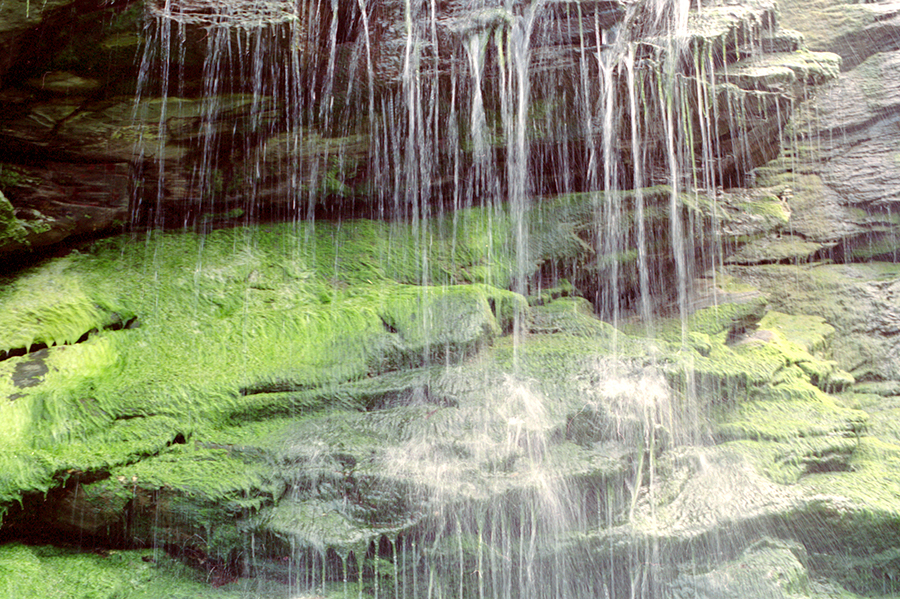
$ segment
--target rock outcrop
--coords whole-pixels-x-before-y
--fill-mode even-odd
[[[152,597],[343,596],[875,597],[898,592],[900,346],[897,143],[900,96],[895,7],[879,4],[832,6],[813,19],[799,1],[685,4],[602,1],[472,2],[94,3],[80,1],[0,6],[0,102],[0,256],[0,588],[31,596]]]
[[[54,20],[32,29],[41,42],[32,62],[19,61],[0,92],[9,109],[0,120],[0,147],[4,151],[0,188],[13,207],[19,236],[0,239],[0,251],[17,253],[130,227],[209,228],[252,222],[382,214],[415,218],[447,207],[505,201],[510,194],[549,195],[601,188],[606,176],[616,188],[670,183],[668,136],[679,138],[679,153],[704,173],[706,187],[742,180],[746,172],[777,156],[779,136],[794,103],[837,72],[835,56],[804,51],[798,35],[778,29],[774,4],[711,5],[684,20],[677,45],[667,42],[666,15],[614,2],[546,2],[514,9],[449,2],[434,8],[388,1],[365,6],[345,2],[319,10],[305,3],[253,17],[254,7],[227,3],[212,11],[195,4],[130,4],[83,8],[91,13],[79,18],[78,35],[61,33]],[[628,107],[630,92],[644,97],[632,124],[628,111],[604,116],[598,111],[605,103]],[[669,101],[654,90],[667,86],[656,75],[681,70]],[[528,178],[520,184],[511,179],[508,163],[528,159]],[[677,114],[662,119],[663,104],[675,102]],[[639,91],[628,92],[631,65]],[[601,174],[619,161],[622,171]],[[519,128],[528,142],[519,146]]]
[[[847,530],[894,524],[891,499],[873,502],[851,482],[858,469],[891,485],[897,474],[871,455],[889,429],[850,391],[855,379],[841,369],[844,358],[825,318],[768,311],[762,295],[742,289],[718,289],[720,303],[694,311],[684,335],[679,320],[657,320],[655,339],[623,332],[594,318],[590,304],[563,287],[527,301],[505,289],[515,268],[514,249],[500,234],[510,225],[474,209],[430,226],[428,254],[415,251],[421,234],[407,225],[354,221],[332,225],[282,225],[111,240],[23,273],[3,292],[3,377],[2,534],[6,539],[89,539],[96,547],[160,547],[219,585],[257,577],[287,584],[301,572],[315,587],[385,584],[410,588],[425,566],[439,584],[503,588],[509,569],[495,564],[486,578],[458,577],[458,560],[485,560],[508,545],[517,560],[532,561],[532,579],[518,585],[579,585],[579,573],[553,564],[595,564],[596,582],[622,593],[642,586],[671,594],[718,584],[718,572],[771,555],[813,590],[842,583],[864,593],[888,582],[892,569],[862,577],[838,556],[860,549]],[[625,574],[652,548],[654,560],[640,583]],[[5,545],[1,560],[36,560],[15,544]],[[708,574],[674,577],[669,572],[689,563]],[[570,537],[589,522],[606,524]],[[509,528],[512,515],[528,524]],[[787,557],[810,555],[800,566]],[[706,553],[714,537],[720,550]]]

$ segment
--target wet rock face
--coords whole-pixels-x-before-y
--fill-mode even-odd
[[[798,250],[793,257],[802,258],[819,255],[844,262],[862,262],[873,259],[896,261],[899,249],[897,237],[900,180],[896,166],[897,125],[900,94],[897,84],[900,53],[886,52],[873,56],[853,70],[842,74],[835,83],[821,90],[814,99],[802,105],[789,130],[789,146],[780,156],[758,171],[757,186],[780,189],[786,209],[790,211],[790,222],[778,231],[780,237],[789,232],[804,243],[818,245],[816,251]],[[773,243],[771,238],[742,251],[762,251],[763,245]]]
[[[897,168],[896,144],[900,110],[900,51],[875,55],[844,76],[833,86],[817,97],[819,115],[814,124],[811,115],[797,123],[798,130],[810,125],[823,141],[818,151],[818,162],[822,165],[820,175],[825,186],[839,196],[842,204],[852,211],[861,209],[867,217],[862,221],[872,233],[884,233],[897,226],[892,220],[900,207],[900,173]],[[859,98],[857,102],[849,103],[844,100],[848,97]],[[849,242],[848,252],[853,253],[853,243]],[[862,216],[857,211],[856,222]]]
[[[660,43],[672,11],[607,1],[474,6],[459,2],[408,4],[392,1],[369,3],[303,3],[266,8],[252,3],[226,3],[214,10],[196,3],[133,5],[113,6],[75,18],[77,35],[64,36],[46,24],[33,30],[43,41],[41,60],[19,69],[0,93],[12,108],[0,122],[0,145],[8,156],[0,188],[14,208],[16,227],[28,229],[24,240],[9,238],[3,251],[16,251],[103,233],[127,223],[150,227],[207,229],[249,222],[378,214],[406,215],[487,200],[504,202],[516,186],[507,172],[517,128],[527,129],[526,193],[538,195],[598,188],[602,180],[599,152],[614,152],[622,170],[609,176],[620,187],[668,182],[666,129],[655,73],[667,71],[666,60],[687,75],[676,92],[685,114],[675,117],[680,126],[707,131],[682,151],[702,157],[703,144],[718,138],[717,156],[705,156],[708,184],[742,179],[743,173],[771,158],[793,98],[827,78],[824,58],[797,54],[798,39],[778,30],[772,2],[754,2],[741,7],[712,5],[684,20],[686,43],[679,51]],[[612,92],[616,105],[628,105],[625,41],[635,44],[636,84],[643,86],[638,154],[633,154],[630,116],[594,114]],[[527,87],[529,105],[521,121],[515,107]],[[633,166],[633,155],[643,155],[643,175]],[[612,81],[609,90],[593,84],[606,76]],[[708,99],[695,97],[709,82]],[[759,51],[788,53],[765,59]],[[611,135],[612,143],[602,146],[601,136]],[[739,105],[742,117],[727,117]]]
[[[51,247],[69,239],[89,238],[120,230],[129,219],[128,208],[132,177],[133,140],[121,141],[121,131],[126,127],[118,117],[100,124],[94,116],[111,105],[106,100],[112,95],[133,91],[134,59],[139,40],[136,7],[128,2],[99,3],[78,1],[69,3],[5,3],[0,13],[4,64],[0,65],[0,100],[5,112],[0,127],[0,146],[3,158],[0,167],[0,190],[12,207],[12,213],[2,219],[9,224],[5,233],[0,225],[0,250],[15,260],[41,248]]]
[[[896,259],[896,52],[883,51],[839,76],[836,55],[803,50],[798,35],[778,29],[773,3],[705,5],[685,17],[684,43],[673,49],[673,5],[558,1],[507,3],[310,2],[277,4],[267,27],[250,27],[242,5],[184,1],[173,16],[159,2],[149,6],[146,51],[136,53],[136,28],[100,12],[108,36],[93,48],[122,71],[85,60],[41,49],[41,63],[6,70],[0,144],[0,252],[22,252],[73,237],[103,235],[127,221],[153,230],[145,237],[116,237],[3,279],[0,302],[0,576],[60,567],[68,552],[21,547],[12,540],[85,539],[101,547],[157,549],[134,558],[93,554],[77,563],[138,574],[142,593],[169,552],[204,579],[187,597],[248,580],[341,595],[421,594],[426,583],[445,596],[811,597],[896,592],[900,433],[896,432],[900,345],[896,264],[796,265],[797,261]],[[523,194],[548,194],[518,215],[497,208],[515,192],[519,132],[529,157]],[[643,104],[634,148],[624,39],[633,43],[636,86]],[[644,265],[655,310],[685,317],[634,322]],[[147,68],[137,101],[123,82],[137,75],[124,47]],[[704,277],[676,281],[681,251]],[[515,53],[528,23],[533,29],[527,62]],[[515,103],[525,84],[526,70],[531,104],[520,116]],[[411,218],[375,222],[347,218],[372,213]],[[533,298],[507,291],[523,278]],[[636,248],[644,225],[646,263]]]
[[[741,249],[739,262],[768,262],[777,254],[781,260],[814,260],[825,258],[843,262],[863,262],[874,259],[897,261],[897,171],[894,149],[900,141],[897,132],[897,6],[877,4],[823,6],[801,0],[780,2],[782,23],[801,31],[811,49],[833,51],[842,57],[842,74],[835,82],[822,88],[807,102],[800,104],[787,133],[781,155],[755,173],[754,186],[780,192],[791,218],[787,226]]]
[[[131,173],[127,164],[115,163],[76,165],[64,162],[44,164],[41,168],[5,165],[0,178],[7,180],[5,187],[12,201],[11,226],[6,235],[0,234],[0,251],[14,255],[26,253],[33,249],[56,245],[68,239],[89,238],[118,231],[129,218],[129,190],[131,182]]]
[[[895,3],[825,4],[803,0],[786,0],[779,3],[783,23],[787,26],[802,32],[810,48],[817,51],[825,51],[837,53],[843,57],[843,70],[850,71],[876,53],[896,51],[898,47],[898,32],[900,12]]]
[[[874,542],[864,527],[896,526],[895,496],[868,497],[863,480],[889,489],[898,476],[882,455],[893,430],[868,400],[828,395],[852,389],[853,380],[827,353],[842,346],[825,318],[770,311],[758,292],[706,288],[714,299],[694,303],[685,339],[680,320],[658,319],[655,339],[636,336],[595,319],[588,302],[564,287],[527,302],[488,281],[508,280],[515,263],[500,234],[508,225],[492,219],[497,246],[484,250],[489,209],[452,214],[430,226],[427,260],[413,250],[422,232],[394,223],[359,221],[219,230],[203,236],[185,232],[112,240],[30,270],[0,291],[0,417],[10,425],[0,430],[0,539],[86,539],[98,547],[163,549],[215,585],[264,580],[313,588],[374,583],[411,589],[425,576],[444,591],[565,588],[573,596],[594,596],[584,586],[608,586],[617,597],[652,589],[662,597],[684,597],[701,592],[726,598],[798,592],[827,597],[821,586],[850,580],[856,565],[840,558]],[[862,594],[891,583],[891,569],[852,580]],[[434,277],[485,277],[465,285],[422,285],[424,261]],[[872,551],[892,552],[897,538],[883,534]],[[468,575],[459,567],[482,559],[483,576]],[[16,543],[3,543],[0,561],[20,552]],[[635,559],[649,564],[634,578]],[[800,304],[786,297],[778,308]]]

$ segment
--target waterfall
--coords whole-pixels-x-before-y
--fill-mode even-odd
[[[133,125],[137,130],[131,232],[145,232],[151,271],[162,243],[171,243],[181,277],[172,294],[194,284],[183,344],[198,363],[224,364],[239,383],[212,375],[208,395],[226,406],[216,425],[228,442],[208,441],[201,417],[158,447],[134,452],[133,462],[170,451],[218,450],[234,463],[264,464],[229,501],[230,538],[213,527],[182,536],[167,484],[146,492],[135,477],[125,511],[157,510],[146,541],[206,570],[286,585],[291,597],[508,599],[681,598],[687,565],[711,569],[745,550],[745,531],[704,528],[708,514],[728,520],[732,488],[751,488],[760,531],[779,526],[759,505],[786,504],[757,473],[701,446],[714,443],[707,414],[745,394],[765,376],[712,353],[758,342],[744,328],[759,304],[719,315],[717,270],[725,261],[719,225],[721,188],[744,179],[766,159],[757,148],[763,100],[775,102],[777,130],[791,108],[783,93],[740,87],[729,78],[729,66],[760,51],[762,35],[775,27],[770,4],[720,20],[715,2],[554,0],[356,0],[153,0],[147,4]],[[832,372],[786,338],[760,359],[759,371],[784,361],[786,384]],[[691,484],[732,485],[700,507],[665,511]],[[695,278],[712,277],[711,310],[696,318]],[[205,415],[188,372],[170,394]],[[259,412],[266,447],[243,445],[244,425]],[[229,352],[203,346],[202,335],[220,325]],[[254,344],[275,347],[268,371],[253,354]],[[238,267],[207,259],[224,246]],[[134,408],[111,422],[157,417]],[[81,398],[86,419],[108,416]],[[109,350],[108,362],[125,370],[128,361]],[[181,232],[188,241],[161,240],[163,231]],[[807,457],[791,454],[781,460],[793,468]],[[158,295],[168,282],[153,280]]]
[[[707,109],[699,133],[691,129],[691,89],[680,79],[682,66],[703,52],[683,46],[685,6],[642,5],[624,18],[629,35],[618,35],[613,16],[569,2],[539,2],[529,6],[488,4],[466,17],[439,18],[436,6],[410,0],[397,7],[396,60],[377,60],[372,27],[369,5],[314,2],[253,18],[250,6],[199,16],[193,5],[161,6],[151,12],[137,108],[144,115],[154,104],[139,97],[160,91],[158,130],[137,146],[138,155],[152,153],[157,171],[147,174],[134,203],[135,222],[198,229],[239,211],[248,219],[297,218],[312,222],[339,208],[346,214],[409,219],[413,224],[448,206],[490,205],[513,218],[512,241],[518,260],[513,288],[523,294],[542,284],[534,275],[535,255],[524,218],[535,198],[559,193],[596,192],[597,228],[589,241],[596,247],[599,276],[586,285],[601,316],[617,323],[621,313],[640,313],[649,323],[650,297],[674,296],[684,312],[690,248],[684,247],[681,196],[694,188],[707,190],[722,182],[721,161],[711,154],[716,135]],[[671,259],[678,274],[674,294],[651,281],[644,189],[660,183],[670,187]],[[186,130],[194,118],[203,125],[174,157],[169,129],[176,122]],[[156,189],[157,203],[174,203],[181,217],[160,223],[164,209],[147,205],[146,189]],[[628,195],[642,216],[629,226],[619,220]],[[655,50],[640,37],[666,33],[669,46]],[[174,169],[193,172],[189,181],[168,181]],[[695,77],[698,92],[712,93],[712,86]],[[187,103],[171,92],[202,93]],[[187,80],[204,82],[202,90],[184,90]],[[704,168],[702,181],[692,176],[693,168]],[[578,38],[572,52],[560,44]],[[666,174],[649,165],[667,163]],[[705,154],[695,161],[694,144]],[[190,70],[202,56],[199,74]]]
[[[411,0],[380,6],[372,2],[206,3],[168,0],[150,6],[136,110],[143,115],[158,105],[158,129],[137,145],[138,154],[153,153],[158,165],[139,188],[157,190],[154,207],[135,200],[136,222],[206,231],[227,214],[238,214],[241,222],[276,219],[308,222],[344,214],[396,219],[412,226],[424,302],[428,302],[430,229],[425,224],[446,208],[454,210],[455,227],[465,227],[458,210],[481,205],[492,218],[510,220],[508,244],[515,259],[508,288],[525,297],[546,283],[535,270],[536,245],[529,232],[529,214],[542,195],[588,193],[594,224],[588,238],[597,259],[588,285],[600,316],[617,326],[627,313],[637,313],[651,331],[654,296],[673,299],[686,337],[689,268],[681,197],[692,192],[689,87],[680,68],[692,51],[685,43],[686,1],[634,4],[624,16],[579,2],[480,2],[451,19],[438,14],[437,3]],[[310,538],[292,540],[291,563],[299,585],[324,589],[329,581],[341,580],[346,595],[356,577],[360,595],[518,597],[646,596],[653,588],[654,572],[626,565],[623,560],[658,563],[659,555],[614,551],[580,562],[564,550],[572,535],[623,524],[613,514],[634,512],[645,475],[653,482],[655,434],[670,394],[662,383],[624,377],[614,361],[589,391],[613,402],[617,435],[637,445],[640,457],[624,488],[613,490],[613,479],[573,488],[549,464],[545,399],[525,381],[504,380],[488,405],[467,416],[477,436],[458,439],[454,450],[427,435],[412,436],[383,467],[422,481],[442,481],[426,502],[440,511],[412,533],[387,530],[376,542],[349,550]],[[466,480],[474,474],[469,461],[527,479],[486,504],[475,500],[496,482]],[[669,231],[647,223],[645,186],[667,185]],[[651,272],[650,251],[657,235],[667,235],[674,275]],[[712,120],[701,121],[704,187],[717,184],[710,147]],[[396,34],[387,48],[372,19],[376,11],[394,11]],[[513,323],[514,353],[528,328],[518,310]],[[584,587],[577,572],[587,564],[599,574]],[[179,125],[184,130],[181,155],[171,154]],[[176,221],[161,205],[172,201],[181,211]],[[639,405],[633,403],[649,386],[659,389]],[[624,218],[628,197],[633,203],[634,223]],[[192,175],[177,182],[168,173],[175,169]],[[462,452],[466,460],[457,464],[446,452]],[[379,588],[384,577],[394,579],[395,589]],[[393,60],[380,60],[378,54],[393,51]]]

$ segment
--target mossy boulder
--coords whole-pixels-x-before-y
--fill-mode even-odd
[[[701,573],[685,573],[671,585],[670,591],[675,598],[698,596],[720,599],[749,599],[753,597],[820,597],[818,593],[811,593],[809,576],[806,566],[806,551],[802,545],[786,543],[773,539],[762,539],[749,547],[736,559],[720,567]]]
[[[531,302],[505,289],[517,268],[499,223],[474,210],[425,225],[434,234],[425,254],[416,253],[421,232],[392,223],[361,221],[221,230],[205,235],[174,233],[109,240],[10,277],[2,292],[3,380],[3,534],[6,538],[87,538],[100,546],[155,547],[178,557],[209,581],[248,586],[254,580],[297,581],[297,569],[324,594],[345,579],[365,594],[433,572],[436,585],[477,584],[460,574],[458,565],[508,549],[547,576],[563,556],[577,555],[623,593],[632,587],[619,572],[642,544],[659,543],[664,568],[675,568],[716,535],[728,539],[727,559],[763,559],[748,544],[790,522],[781,534],[813,548],[809,576],[848,580],[832,552],[811,539],[844,531],[840,522],[812,529],[815,513],[831,519],[848,502],[858,526],[863,509],[876,509],[878,521],[891,526],[890,498],[876,505],[849,490],[857,470],[874,477],[884,454],[870,453],[888,437],[868,438],[861,404],[831,396],[853,382],[827,355],[836,338],[826,319],[767,310],[769,300],[724,274],[716,279],[718,301],[699,302],[687,320],[659,320],[648,338],[646,326],[616,327],[596,319],[591,305],[566,284]],[[65,551],[6,544],[14,558],[45,565],[79,563]],[[513,513],[548,541],[533,553],[518,539],[531,528],[507,527]],[[581,535],[542,514],[606,524]],[[823,503],[813,499],[834,482],[843,499]],[[892,547],[886,540],[871,559],[887,560]],[[147,564],[140,573],[168,559],[158,550]],[[147,553],[121,553],[115,560],[141,560]],[[728,484],[728,493],[709,493],[712,484]],[[713,559],[707,572],[730,567]],[[690,584],[714,584],[712,575]]]
[[[746,281],[755,283],[766,293],[773,308],[783,312],[808,314],[821,317],[837,331],[831,342],[830,358],[861,382],[894,381],[898,379],[896,356],[897,331],[893,320],[896,310],[892,299],[897,285],[898,269],[895,264],[874,262],[867,264],[814,264],[797,266],[777,265],[749,267],[731,267],[734,273]]]

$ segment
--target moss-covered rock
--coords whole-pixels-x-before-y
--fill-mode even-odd
[[[620,542],[612,562],[624,565],[637,543],[656,538],[670,567],[723,531],[791,521],[790,536],[811,547],[805,518],[821,509],[811,499],[822,487],[878,468],[863,466],[875,439],[866,439],[864,412],[827,394],[852,382],[826,355],[834,332],[824,319],[767,311],[767,299],[723,275],[718,278],[720,303],[699,304],[687,321],[658,321],[653,339],[640,326],[629,332],[597,320],[588,302],[559,290],[529,308],[525,299],[490,283],[508,283],[515,268],[502,241],[484,246],[496,226],[473,212],[454,228],[436,221],[428,255],[413,252],[419,236],[395,224],[354,222],[176,234],[110,241],[29,270],[3,287],[5,397],[1,460],[5,536],[47,534],[89,537],[99,543],[162,547],[212,580],[232,582],[240,575],[295,581],[297,566],[318,590],[347,579],[365,592],[410,582],[426,568],[449,586],[476,584],[460,577],[454,559],[479,560],[513,542],[516,559],[533,559],[542,573],[571,546],[543,513],[609,524],[575,544],[588,563],[610,553],[590,548]],[[507,526],[512,513],[531,522],[551,542],[533,555]],[[849,580],[825,546],[815,548],[814,575]],[[709,494],[712,482],[731,485],[729,494]],[[722,445],[708,450],[687,449],[699,440]],[[887,542],[872,559],[890,560]],[[868,501],[859,493],[846,501],[861,507]],[[735,557],[746,542],[730,537]],[[887,498],[877,517],[889,523]],[[401,549],[416,563],[404,566]]]
[[[238,580],[224,572],[209,571],[200,573],[156,550],[102,550],[94,552],[70,548],[56,548],[45,546],[30,546],[14,543],[0,546],[0,589],[7,597],[19,599],[42,596],[53,596],[62,599],[149,599],[190,597],[195,598],[237,599],[262,595],[278,599],[295,596],[290,585],[272,581],[244,579]]]
[[[753,597],[819,597],[816,592],[811,593],[809,577],[806,567],[806,553],[803,545],[786,543],[771,539],[763,539],[750,546],[736,559],[711,571],[700,573],[685,573],[670,585],[673,598],[700,596],[721,599],[749,599]]]
[[[788,93],[796,97],[802,97],[804,87],[820,85],[837,77],[840,69],[841,57],[836,54],[820,52],[791,52],[767,54],[760,57],[751,58],[728,66],[728,77],[741,88],[776,93]]]
[[[466,226],[460,226],[456,255],[436,247],[433,272],[400,251],[389,251],[411,241],[407,233],[384,224],[346,223],[339,227],[320,225],[313,232],[282,225],[268,231],[232,230],[208,235],[164,235],[147,242],[113,241],[33,269],[2,289],[1,394],[8,399],[3,408],[4,507],[29,492],[44,492],[57,486],[69,471],[97,476],[163,451],[174,452],[203,425],[313,411],[325,406],[365,410],[368,398],[355,401],[333,398],[327,389],[388,371],[431,363],[455,362],[489,343],[520,316],[526,300],[487,284],[439,286],[459,277],[472,282],[474,268],[487,275],[504,272],[481,242],[480,224],[471,229],[478,245],[464,244]],[[229,486],[200,493],[212,498],[228,493]],[[172,477],[178,468],[161,466]],[[149,491],[165,485],[151,480]]]
[[[859,381],[888,381],[900,378],[894,357],[896,353],[897,331],[894,322],[895,307],[892,299],[896,293],[898,270],[896,265],[888,263],[872,263],[851,265],[817,264],[802,266],[775,265],[752,267],[732,267],[745,280],[756,284],[766,293],[773,308],[783,312],[814,315],[823,318],[838,331],[831,341],[830,359],[834,359],[841,369],[848,371]]]
[[[810,242],[801,237],[790,235],[784,235],[772,238],[766,238],[751,242],[743,246],[726,260],[730,264],[754,264],[807,262],[824,249],[831,248],[833,244]]]

